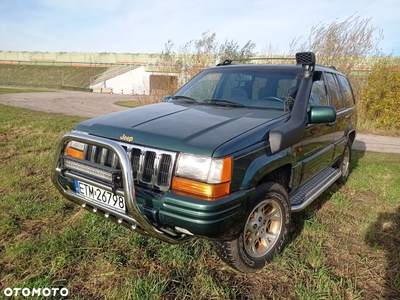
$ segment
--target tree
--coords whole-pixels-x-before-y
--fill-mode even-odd
[[[379,54],[380,52],[378,45],[383,38],[383,32],[370,24],[371,18],[361,20],[359,16],[353,15],[341,22],[336,20],[329,24],[319,24],[312,27],[308,39],[300,44],[301,37],[293,40],[290,46],[290,52],[293,53],[307,51],[313,51],[316,55],[318,64],[332,65],[348,76],[353,67],[362,65],[364,57]]]
[[[165,51],[158,57],[158,64],[162,65],[166,63],[166,61],[173,63],[176,68],[180,68],[180,84],[184,84],[191,78],[205,68],[213,65],[226,59],[242,60],[254,56],[254,52],[255,44],[249,41],[242,47],[236,42],[226,40],[224,44],[219,45],[216,39],[216,34],[205,31],[200,39],[191,40],[184,45],[179,47],[177,53],[174,52],[172,40],[167,42]]]
[[[233,40],[230,41],[226,40],[225,43],[220,46],[219,49],[217,56],[219,61],[222,62],[226,60],[227,59],[234,60],[239,62],[249,58],[255,56],[255,53],[253,51],[255,47],[255,43],[251,42],[250,40],[242,47],[240,47],[238,43],[233,41]]]
[[[206,32],[202,33],[202,38],[197,40],[191,40],[184,45],[179,48],[179,52],[181,55],[181,59],[182,73],[184,82],[186,82],[205,68],[215,63],[215,55],[218,45],[216,41],[216,33],[209,34],[207,30]]]
[[[167,73],[173,73],[180,72],[181,67],[179,58],[173,50],[174,46],[173,42],[169,39],[165,44],[165,49],[160,53],[162,54],[155,55],[156,59],[156,64],[159,70],[160,68],[162,72]]]

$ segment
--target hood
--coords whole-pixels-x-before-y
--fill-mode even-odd
[[[139,107],[85,121],[76,126],[76,130],[87,132],[94,135],[151,147],[175,151],[211,156],[219,146],[257,127],[283,115],[288,112],[209,105],[202,105],[166,102]]]

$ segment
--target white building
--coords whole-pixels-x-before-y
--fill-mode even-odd
[[[149,95],[161,90],[165,90],[166,85],[169,85],[168,90],[177,90],[179,78],[177,73],[160,73],[160,70],[150,65],[132,65],[124,67],[113,67],[101,75],[91,79],[90,87],[95,92],[111,92],[117,94]]]

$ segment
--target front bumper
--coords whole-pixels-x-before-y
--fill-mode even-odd
[[[57,147],[52,174],[53,183],[64,197],[90,211],[121,225],[134,230],[143,235],[151,236],[170,243],[179,243],[194,235],[209,238],[218,238],[227,239],[237,234],[244,223],[244,205],[247,199],[252,196],[253,190],[237,192],[213,201],[209,201],[192,198],[187,195],[171,191],[162,192],[134,185],[130,160],[124,148],[118,142],[76,132],[71,132],[62,137]],[[62,160],[64,151],[67,143],[72,140],[90,144],[109,149],[115,153],[120,163],[122,188],[115,189],[108,185],[62,168]],[[126,213],[111,210],[76,193],[72,186],[73,180],[78,180],[102,189],[125,197]]]

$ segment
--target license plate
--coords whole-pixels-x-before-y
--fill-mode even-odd
[[[125,213],[126,209],[125,208],[125,200],[123,196],[113,194],[113,193],[97,187],[91,185],[74,179],[75,183],[75,189],[76,193],[85,197],[86,199],[94,202],[111,209],[114,210]]]

